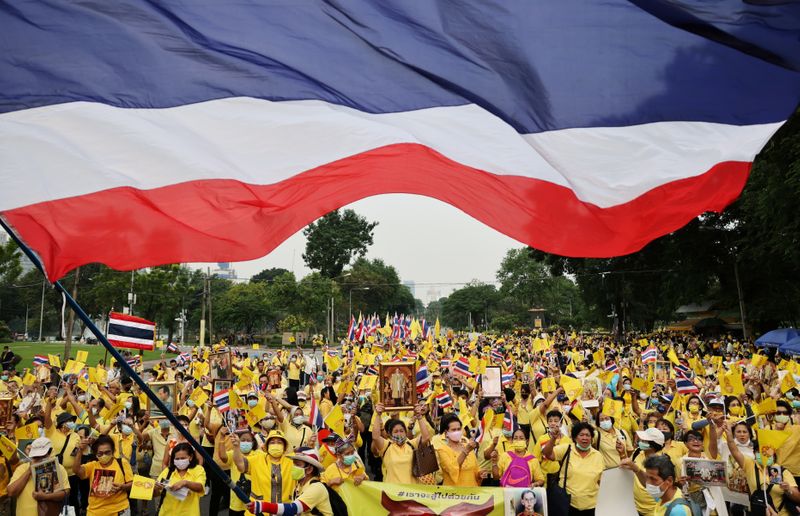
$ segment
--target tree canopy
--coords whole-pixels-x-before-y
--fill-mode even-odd
[[[347,209],[343,211],[335,210],[327,214],[315,222],[308,225],[303,232],[307,239],[305,251],[303,258],[308,267],[319,272],[325,277],[332,278],[340,276],[345,267],[355,258],[364,256],[368,248],[373,242],[373,232],[378,223],[369,221],[352,210]]]

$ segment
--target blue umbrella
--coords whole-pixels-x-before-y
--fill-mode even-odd
[[[754,344],[758,347],[778,347],[783,344],[785,344],[796,337],[800,336],[800,332],[794,328],[783,328],[770,331],[758,338]]]
[[[781,353],[793,355],[800,355],[800,337],[797,337],[783,344],[778,348]]]

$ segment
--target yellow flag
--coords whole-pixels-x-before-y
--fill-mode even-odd
[[[670,362],[671,362],[675,365],[680,365],[680,362],[673,348],[670,348],[668,352],[667,351],[667,356]]]
[[[603,349],[599,349],[599,350],[593,353],[592,355],[595,363],[599,365],[604,365],[605,360],[604,353]]]
[[[89,387],[89,384],[83,376],[79,377],[77,382],[77,386],[84,391],[87,391]]]
[[[752,406],[753,410],[756,415],[762,415],[774,413],[777,411],[777,407],[776,402],[774,398],[769,397],[759,403]]]
[[[255,343],[253,344],[252,345],[252,349],[256,350],[260,349],[260,345],[256,343]]]
[[[117,403],[108,408],[104,409],[104,411],[101,415],[105,420],[109,420],[115,417],[124,407],[124,403],[118,401]]]
[[[575,366],[573,361],[571,361],[567,364],[566,368],[566,372],[576,372],[577,370]]]
[[[79,362],[84,363],[88,362],[88,351],[83,350],[79,350],[76,354],[76,361]]]
[[[502,428],[503,426],[504,414],[500,413],[502,414],[496,414],[493,419],[492,428]]]
[[[582,393],[583,389],[581,382],[577,379],[563,374],[560,377],[560,384],[564,389],[565,392],[570,399],[575,399]]]
[[[364,375],[361,379],[359,386],[359,390],[373,390],[377,381],[378,377],[377,375]]]
[[[8,460],[12,458],[17,449],[16,445],[9,439],[5,436],[0,436],[0,451],[4,457]]]
[[[204,403],[208,400],[209,397],[205,390],[200,387],[196,387],[192,392],[189,399],[193,401],[196,407],[202,407]]]
[[[742,380],[741,373],[732,370],[725,374],[724,374],[720,380],[720,394],[727,396],[736,396],[744,394],[745,391]]]
[[[579,401],[573,405],[571,411],[571,412],[579,421],[583,421],[584,419],[584,410],[581,402]]]
[[[39,437],[39,425],[36,423],[32,423],[21,427],[17,427],[15,431],[15,436],[17,441],[29,439],[35,439]]]
[[[434,327],[434,335],[437,339],[439,336],[441,331],[440,322],[437,316]]]
[[[542,378],[541,383],[541,388],[543,393],[548,393],[556,391],[556,384],[555,379],[551,377]]]
[[[85,364],[78,362],[74,360],[68,360],[65,366],[64,370],[64,374],[79,374],[81,370],[85,367]]]
[[[155,480],[150,478],[138,475],[134,475],[133,481],[131,487],[129,496],[131,499],[148,500],[152,500],[155,483]]]
[[[766,429],[757,429],[757,433],[759,448],[762,458],[762,462],[766,464],[769,457],[774,457],[776,452],[780,447],[788,438],[790,434],[788,432]]]
[[[751,359],[751,363],[754,367],[759,368],[763,366],[767,361],[767,357],[763,355],[758,354],[754,354]]]
[[[781,382],[780,387],[782,393],[785,393],[790,390],[796,387],[797,384],[792,373],[787,371],[784,376]]]
[[[633,389],[643,393],[645,393],[649,396],[652,390],[653,386],[652,382],[647,381],[642,379],[638,377],[636,377],[631,380],[631,385]]]
[[[229,402],[230,408],[236,410],[245,408],[246,404],[244,404],[240,397],[236,392],[231,389],[229,392]]]
[[[344,435],[344,415],[341,406],[337,404],[333,408],[326,417],[324,421],[325,425],[328,426],[331,430],[340,435]]]
[[[49,364],[54,367],[61,368],[61,364],[60,359],[58,355],[54,355],[50,354],[48,356],[49,360]]]
[[[28,386],[33,385],[36,380],[36,377],[32,374],[30,372],[26,372],[23,378],[23,385]]]
[[[462,422],[463,426],[471,426],[472,418],[468,407],[464,399],[459,399],[459,417]]]
[[[88,368],[88,372],[89,382],[92,383],[102,383],[99,377],[97,369],[94,367],[90,367]]]

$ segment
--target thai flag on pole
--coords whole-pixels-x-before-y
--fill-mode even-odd
[[[316,399],[312,394],[311,399],[311,403],[309,415],[308,419],[312,426],[314,428],[318,429],[323,428],[323,418],[316,401]]]
[[[128,359],[126,359],[127,364],[132,368],[135,369],[140,366],[141,362],[141,358],[138,354],[133,357]]]
[[[451,366],[451,360],[449,359],[441,359],[440,364],[440,368],[443,369],[449,369]]]
[[[178,356],[176,360],[178,364],[186,364],[190,362],[191,360],[191,354],[187,352],[183,352]]]
[[[122,348],[153,351],[155,342],[155,323],[142,318],[120,313],[111,312],[109,316],[109,321],[107,333],[107,338],[112,345],[116,348]]]
[[[616,361],[611,361],[613,362],[610,362],[606,365],[605,370],[607,372],[619,372],[619,369],[617,364]]]
[[[741,193],[755,156],[800,102],[800,42],[794,29],[800,7],[794,2],[603,2],[506,0],[500,10],[492,2],[288,2],[171,2],[154,5],[137,0],[106,2],[19,2],[0,11],[4,60],[0,61],[1,216],[41,258],[50,280],[91,261],[125,271],[161,263],[244,260],[268,253],[300,228],[328,211],[366,197],[398,191],[441,199],[517,240],[543,251],[568,256],[606,257],[631,253],[707,211],[721,211]]]
[[[541,366],[536,370],[535,377],[537,379],[541,379],[547,377],[548,373],[547,367]]]
[[[358,323],[355,332],[355,340],[356,340],[362,343],[366,336],[365,333],[364,320],[361,313],[359,316]]]
[[[480,423],[477,428],[474,437],[475,441],[479,444],[481,444],[486,434],[485,429],[485,423],[483,419],[481,419]]]
[[[689,367],[683,364],[672,365],[675,370],[676,375],[680,375],[686,378],[691,378],[693,373]]]
[[[219,412],[223,413],[230,410],[229,399],[229,389],[224,389],[226,390],[221,390],[214,394],[213,399],[214,404]]]
[[[445,392],[434,396],[437,401],[439,408],[443,409],[453,407],[453,401],[448,393]]]
[[[174,353],[176,354],[180,352],[178,346],[173,342],[169,342],[167,345],[166,350],[167,352]]]
[[[367,375],[378,375],[378,369],[373,366],[369,366],[365,369],[364,374]]]
[[[416,371],[416,384],[417,392],[421,394],[430,386],[430,377],[428,373],[427,365],[423,365]]]
[[[515,379],[514,373],[510,371],[505,371],[501,376],[501,383],[503,387],[506,387],[514,383]]]
[[[504,362],[504,356],[500,351],[496,349],[492,349],[490,353],[490,357],[492,361],[499,364]]]
[[[403,323],[404,337],[405,338],[409,337],[411,333],[411,322],[412,324],[411,316],[406,316]]]
[[[453,373],[456,374],[467,377],[472,377],[473,373],[470,371],[469,362],[465,357],[460,357],[455,363],[453,367]]]
[[[426,339],[428,338],[432,329],[429,323],[423,318],[421,322],[422,334],[423,338]]]
[[[675,381],[677,390],[680,394],[699,393],[699,388],[688,378],[681,373],[677,373]]]
[[[396,313],[392,323],[392,332],[391,339],[396,340],[402,339],[402,328]]]
[[[658,359],[658,353],[657,349],[653,347],[648,347],[641,355],[643,364],[656,363]]]
[[[503,430],[508,431],[514,432],[518,427],[516,419],[511,411],[506,410],[503,421]]]
[[[35,366],[39,366],[49,364],[49,359],[47,356],[39,355],[35,355],[33,359],[33,365]]]
[[[347,333],[347,340],[350,341],[355,341],[356,336],[355,332],[356,328],[356,324],[355,319],[351,314],[351,318]]]

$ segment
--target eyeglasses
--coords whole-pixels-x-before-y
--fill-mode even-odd
[[[95,455],[98,457],[100,457],[108,455],[112,455],[113,452],[109,450],[110,451],[97,451]]]
[[[789,415],[789,412],[785,411],[777,411],[776,414],[779,415]]]
[[[695,436],[689,436],[688,438],[687,436],[686,442],[702,442],[702,439]]]

